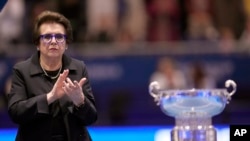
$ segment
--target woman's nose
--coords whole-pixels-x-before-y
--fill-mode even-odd
[[[51,41],[52,42],[56,42],[55,36],[52,36]]]

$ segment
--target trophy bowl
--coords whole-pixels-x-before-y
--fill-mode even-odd
[[[158,106],[159,105],[163,113],[176,119],[176,126],[171,132],[172,141],[216,141],[216,132],[212,124],[211,118],[216,115],[220,114],[224,109],[231,99],[231,97],[236,91],[236,83],[232,80],[228,80],[224,83],[226,88],[222,89],[194,89],[196,88],[185,90],[162,90],[159,84],[155,81],[150,83],[149,88],[149,93],[154,99]],[[232,86],[232,91],[230,92],[227,90]]]
[[[162,97],[160,101],[161,108],[164,113],[170,116],[176,117],[181,116],[186,116],[190,115],[195,114],[198,116],[205,116],[205,115],[209,116],[213,116],[218,114],[222,112],[226,104],[228,99],[227,100],[226,90],[207,90],[197,89],[199,90],[192,89],[192,90],[162,91]]]

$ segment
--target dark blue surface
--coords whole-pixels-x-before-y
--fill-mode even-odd
[[[8,0],[0,0],[0,12],[2,10],[5,5],[7,1]]]

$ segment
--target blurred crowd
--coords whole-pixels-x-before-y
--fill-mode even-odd
[[[225,51],[232,50],[235,40],[241,40],[245,44],[250,44],[247,39],[250,38],[250,24],[249,20],[250,12],[250,0],[35,0],[9,0],[0,14],[0,41],[8,44],[25,43],[31,43],[32,25],[37,14],[44,10],[49,10],[58,11],[70,19],[74,30],[74,42],[79,43],[87,42],[94,43],[124,43],[126,47],[131,47],[129,43],[142,42],[165,42],[188,41],[223,41],[219,44]]]

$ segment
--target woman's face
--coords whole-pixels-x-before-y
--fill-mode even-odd
[[[40,27],[40,42],[38,46],[39,50],[40,50],[41,56],[48,58],[48,57],[53,58],[60,58],[63,54],[64,53],[67,46],[66,41],[65,29],[64,26],[58,23],[48,22],[50,23],[43,23]]]

